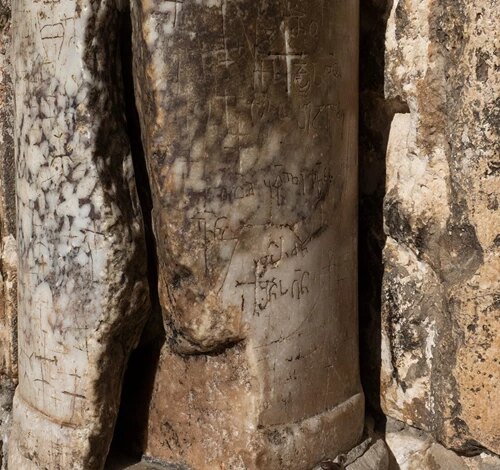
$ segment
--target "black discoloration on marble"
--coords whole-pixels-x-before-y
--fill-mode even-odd
[[[301,1],[191,0],[181,2],[154,1],[133,3],[135,79],[143,142],[149,169],[153,199],[153,221],[159,257],[159,291],[167,337],[152,406],[180,433],[180,447],[170,451],[162,438],[162,423],[153,416],[150,451],[194,464],[199,445],[209,445],[214,467],[222,461],[216,452],[231,452],[231,442],[260,438],[245,422],[255,419],[265,427],[303,421],[327,412],[359,391],[357,358],[355,300],[355,200],[357,93],[354,75],[357,3],[312,1],[306,6]],[[183,416],[195,413],[211,429],[236,429],[220,436],[187,434]],[[247,457],[234,452],[227,460],[261,468],[279,460],[279,452],[257,458],[257,450]],[[231,394],[243,417],[236,424],[236,416],[225,417],[226,405],[213,398],[214,406],[207,406],[205,397],[226,395]],[[174,391],[166,381],[166,363],[187,375]],[[164,387],[174,394],[186,391],[179,404],[183,412],[165,408]],[[203,369],[218,368],[200,385],[190,371]],[[258,410],[246,416],[253,396]],[[294,441],[280,447],[295,452]],[[190,402],[196,394],[204,405]],[[350,377],[342,384],[333,377]],[[238,380],[242,389],[230,390]],[[212,462],[207,455],[201,466]],[[230,383],[225,376],[235,375]]]
[[[113,3],[94,0],[33,4],[27,0],[17,2],[14,18],[16,44],[17,157],[19,222],[18,247],[20,258],[20,367],[23,372],[17,394],[13,450],[10,458],[12,467],[45,466],[52,468],[102,469],[109,446],[119,403],[121,382],[130,350],[136,343],[149,310],[146,257],[141,211],[137,196],[126,126],[118,49],[118,13]],[[44,415],[28,433],[23,416]],[[56,422],[61,431],[53,431]],[[25,460],[31,454],[31,463]]]

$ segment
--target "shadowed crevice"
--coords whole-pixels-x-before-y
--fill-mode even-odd
[[[358,276],[360,337],[360,356],[361,376],[367,403],[367,411],[383,428],[385,421],[385,417],[380,407],[381,340],[381,331],[382,285],[384,270],[382,253],[386,240],[384,231],[383,208],[386,189],[386,155],[390,129],[394,114],[408,111],[406,104],[393,100],[386,100],[384,96],[385,62],[385,38],[387,23],[394,0],[361,0],[360,37],[360,69],[359,152],[359,266]]]
[[[136,107],[132,65],[132,30],[130,9],[127,5],[121,15],[119,40],[122,71],[121,75],[128,136],[131,148],[134,167],[136,185],[141,206],[147,251],[148,279],[151,304],[151,313],[143,331],[138,347],[133,351],[129,359],[123,383],[120,408],[117,420],[109,458],[106,468],[115,468],[116,461],[138,462],[144,452],[147,439],[147,429],[149,418],[149,407],[161,348],[165,340],[165,335],[158,295],[158,266],[155,239],[152,224],[152,209],[153,205],[145,155],[141,140],[141,132],[138,111]]]

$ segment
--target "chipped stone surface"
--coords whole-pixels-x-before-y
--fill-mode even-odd
[[[134,184],[132,163],[125,128],[118,76],[115,29],[118,14],[113,2],[94,0],[71,0],[43,2],[35,0],[19,0],[14,3],[13,22],[15,85],[15,126],[16,132],[19,280],[19,384],[14,399],[13,426],[9,448],[9,468],[14,469],[89,470],[102,468],[108,450],[118,405],[124,366],[130,349],[137,340],[147,309],[146,272],[142,222]]]
[[[385,442],[381,439],[376,439],[368,438],[346,454],[342,454],[333,459],[328,459],[315,466],[313,470],[389,470],[389,452]]]
[[[10,46],[11,14],[10,1],[0,0],[0,7],[0,467],[4,469],[6,462],[5,454],[7,447],[13,391],[17,378],[17,337],[16,333],[17,311],[16,272],[17,268],[15,232],[15,171],[13,137],[13,104],[12,75],[10,55]]]
[[[147,454],[167,461],[183,462],[197,469],[306,469],[355,445],[362,431],[363,400],[359,382],[356,301],[356,215],[357,29],[358,7],[356,1],[302,1],[196,0],[173,2],[142,0],[133,3],[136,91],[154,202],[154,221],[160,268],[159,288],[167,336],[152,397]]]
[[[389,455],[387,447],[383,440],[378,440],[359,458],[354,462],[346,467],[346,470],[389,470]]]
[[[451,451],[438,444],[428,435],[415,429],[408,428],[400,431],[387,433],[386,441],[397,463],[400,470],[467,470],[467,466],[461,458]]]
[[[500,458],[491,454],[483,453],[473,457],[463,457],[444,447],[435,441],[431,435],[419,430],[403,425],[397,426],[393,423],[389,425],[389,430],[386,435],[386,441],[391,453],[395,460],[397,470],[496,470],[500,468]]]
[[[496,470],[500,469],[500,456],[489,454],[484,452],[477,456],[468,458],[466,457],[463,458],[467,465],[470,470]]]
[[[129,459],[121,457],[116,457],[106,464],[104,470],[190,470],[183,467],[176,465],[165,465],[152,462],[144,461],[137,462],[137,460],[131,461]]]
[[[386,414],[432,433],[447,446],[467,452],[477,452],[478,447],[500,452],[500,311],[498,302],[500,262],[500,230],[498,153],[499,89],[497,44],[494,39],[500,25],[499,16],[490,14],[498,8],[496,0],[466,1],[446,0],[442,2],[399,0],[394,2],[388,26],[386,48],[386,95],[407,103],[409,114],[397,114],[392,124],[387,163],[387,192],[385,202],[385,222],[388,241],[385,250],[385,273],[383,298],[382,371],[382,401]]]

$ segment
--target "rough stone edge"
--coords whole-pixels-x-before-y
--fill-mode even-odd
[[[15,175],[13,141],[13,102],[11,76],[10,45],[11,11],[11,0],[0,0],[0,280],[2,308],[5,314],[7,343],[0,344],[0,348],[4,349],[6,362],[0,373],[0,469],[7,470],[7,450],[11,421],[12,400],[17,380],[16,307],[17,303],[16,280],[15,218],[15,199],[14,195]]]

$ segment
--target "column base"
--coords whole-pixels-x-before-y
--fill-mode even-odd
[[[13,414],[13,425],[9,442],[8,457],[8,468],[14,470],[101,470],[103,462],[108,450],[106,442],[91,445],[91,435],[95,435],[97,431],[86,428],[78,428],[55,422],[48,417],[25,402],[16,391],[14,399]]]
[[[160,462],[168,468],[188,470],[212,470],[216,469],[232,470],[310,470],[322,461],[333,458],[352,449],[361,440],[364,422],[364,396],[360,392],[333,409],[318,415],[293,424],[259,428],[254,430],[254,437],[249,439],[250,447],[235,449],[221,449],[220,458],[208,461],[204,458],[201,446],[194,445],[183,453],[178,461],[156,459],[151,451],[146,458],[149,462]],[[246,426],[241,422],[242,429]]]

